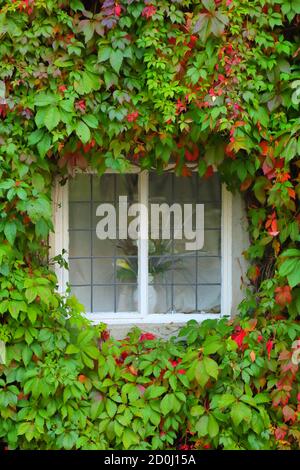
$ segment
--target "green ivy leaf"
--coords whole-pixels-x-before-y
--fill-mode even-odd
[[[7,221],[4,227],[4,233],[6,238],[11,245],[13,245],[16,237],[17,229],[16,223],[12,221]]]
[[[233,423],[236,427],[243,421],[247,421],[249,423],[251,419],[252,414],[251,410],[248,406],[241,402],[238,402],[234,404],[233,403],[230,413]]]
[[[219,426],[216,420],[212,414],[209,414],[208,423],[207,427],[208,433],[211,438],[213,438],[217,436],[219,431]]]
[[[44,123],[47,128],[50,132],[56,127],[60,121],[60,113],[58,108],[56,107],[50,106],[52,107],[48,107],[46,113],[44,117]]]
[[[166,394],[163,398],[160,404],[161,412],[162,410],[163,415],[167,415],[173,409],[174,405],[174,398],[175,398],[173,394]]]
[[[116,50],[111,50],[110,57],[109,56],[110,63],[115,72],[119,75],[120,70],[123,60],[123,53],[118,49]]]
[[[76,133],[79,138],[84,144],[88,142],[91,138],[91,135],[89,127],[81,120],[77,122],[76,129],[75,128]]]
[[[204,357],[203,360],[203,364],[206,371],[209,376],[215,378],[213,379],[217,379],[219,371],[219,368],[217,363],[212,359],[208,357]]]

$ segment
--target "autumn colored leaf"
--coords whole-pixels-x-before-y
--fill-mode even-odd
[[[275,290],[275,301],[279,306],[283,307],[286,305],[291,303],[292,299],[291,288],[289,285],[284,285],[286,286],[277,287]]]

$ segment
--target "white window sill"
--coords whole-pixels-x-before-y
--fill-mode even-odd
[[[104,323],[110,325],[136,325],[147,324],[151,325],[156,324],[182,324],[186,323],[190,320],[195,320],[199,322],[209,319],[218,319],[223,316],[220,314],[199,313],[193,314],[184,314],[180,313],[172,314],[150,314],[146,316],[142,316],[137,313],[135,314],[131,312],[129,313],[121,313],[108,314],[106,313],[91,313],[87,314],[87,318],[92,321],[93,324]]]

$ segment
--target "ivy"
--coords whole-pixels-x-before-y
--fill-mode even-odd
[[[206,0],[158,1],[130,0],[97,2],[74,0],[0,0],[0,342],[7,346],[7,365],[0,365],[0,436],[13,448],[183,448],[299,448],[297,368],[292,365],[293,341],[297,341],[300,304],[300,225],[299,206],[300,186],[299,163],[300,142],[299,99],[299,0]],[[249,223],[250,246],[245,255],[249,263],[245,298],[239,309],[242,316],[259,318],[260,330],[220,323],[184,328],[184,344],[157,341],[134,332],[126,346],[114,341],[105,342],[105,332],[90,327],[82,315],[82,308],[72,296],[62,297],[56,291],[57,280],[52,271],[54,262],[64,263],[62,255],[48,261],[49,233],[53,230],[51,192],[54,178],[59,175],[63,183],[78,168],[91,168],[101,175],[108,167],[124,173],[130,164],[162,172],[171,161],[178,176],[188,178],[191,166],[204,178],[209,178],[215,165],[229,189],[243,194]]]

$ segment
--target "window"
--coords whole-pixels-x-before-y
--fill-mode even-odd
[[[178,177],[171,171],[160,174],[135,170],[124,175],[108,173],[100,177],[91,173],[80,173],[70,180],[68,185],[63,186],[57,185],[55,193],[55,219],[54,254],[60,253],[64,247],[68,254],[69,270],[57,269],[60,291],[64,291],[69,282],[72,291],[85,307],[91,318],[112,323],[133,322],[172,322],[214,317],[231,311],[231,196],[221,184],[217,172],[208,180],[201,178],[194,171],[191,177]],[[138,204],[142,204],[146,211],[137,211]],[[149,240],[144,234],[149,232]]]

